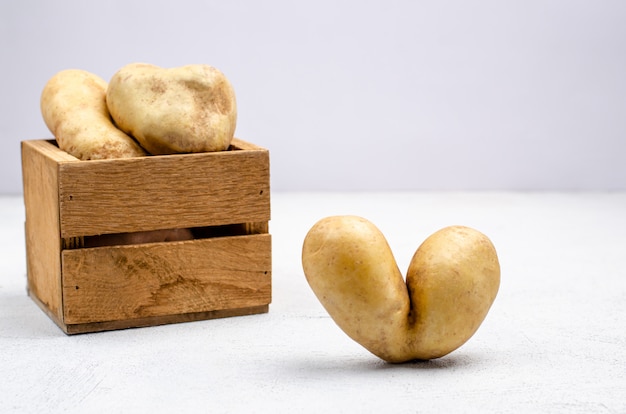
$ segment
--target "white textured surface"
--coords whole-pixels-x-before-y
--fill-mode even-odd
[[[626,193],[275,193],[272,200],[273,268],[274,299],[269,314],[68,337],[61,332],[26,295],[22,198],[0,198],[1,247],[0,283],[0,412],[300,412],[416,412],[425,413],[478,412],[625,413],[626,401]],[[300,247],[305,234],[317,219],[334,214],[359,214],[373,221],[386,235],[403,271],[416,248],[427,235],[448,224],[465,224],[481,230],[491,238],[498,251],[502,268],[502,284],[497,300],[477,334],[459,350],[439,360],[398,365],[383,363],[344,335],[322,309],[306,283],[300,265]]]

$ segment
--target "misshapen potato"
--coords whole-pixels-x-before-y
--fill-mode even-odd
[[[105,99],[107,83],[98,76],[84,70],[68,69],[60,72],[53,76],[46,84],[42,92],[40,102],[41,112],[45,123],[56,139],[58,144],[61,149],[82,160],[87,160],[134,157],[146,155],[145,151],[130,137],[114,126],[109,114]]]
[[[305,238],[302,254],[303,269],[309,285],[331,317],[350,337],[381,358],[387,360],[395,360],[397,356],[406,354],[408,350],[406,340],[410,302],[407,290],[390,248],[382,233],[365,219],[349,216],[339,216],[323,219],[314,225]]]
[[[151,154],[162,154],[219,151],[228,149],[235,132],[237,113],[235,94],[230,82],[220,71],[208,65],[189,65],[176,68],[167,69],[147,64],[136,63],[127,65],[114,74],[108,85],[106,101],[110,112],[117,126],[136,139]]]
[[[475,230],[460,226],[447,227],[433,234],[418,248],[409,267],[405,284],[389,246],[382,233],[370,221],[354,216],[336,216],[323,219],[314,225],[305,237],[302,254],[303,269],[312,290],[338,326],[352,338],[378,357],[390,362],[402,362],[419,359],[431,359],[441,357],[457,349],[474,334],[486,316],[496,296],[500,281],[500,268],[495,249],[487,237]]]

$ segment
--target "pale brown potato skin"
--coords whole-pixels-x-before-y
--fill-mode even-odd
[[[236,128],[237,110],[235,94],[231,84],[222,72],[209,65],[189,65],[176,68],[163,68],[153,65],[141,63],[134,63],[125,66],[115,73],[108,85],[106,101],[111,115],[118,127],[138,140],[141,145],[152,154],[165,154],[221,151],[229,149]]]
[[[137,142],[116,127],[111,120],[106,104],[105,98],[107,83],[95,74],[83,70],[69,69],[57,73],[47,82],[41,94],[40,105],[42,115],[45,123],[56,139],[60,149],[81,160],[87,160],[136,157],[146,155],[145,151],[139,146]]]
[[[84,247],[95,247],[115,245],[129,245],[147,243],[193,240],[194,238],[192,231],[189,229],[168,229],[164,230],[144,231],[140,232],[117,234],[108,234],[89,237],[85,239]]]
[[[475,333],[483,321],[496,297],[500,282],[500,266],[495,248],[490,240],[483,234],[471,228],[460,226],[451,226],[438,231],[426,239],[418,249],[412,259],[407,272],[407,284],[412,302],[411,316],[416,319],[412,322],[410,337],[419,337],[419,343],[413,351],[421,359],[435,358],[448,354],[462,345]]]
[[[484,319],[496,296],[500,281],[500,269],[495,249],[487,237],[475,230],[460,226],[447,227],[433,234],[419,247],[410,264],[405,284],[389,246],[382,233],[366,219],[354,216],[334,216],[320,220],[310,230],[304,240],[302,255],[303,270],[312,290],[333,319],[345,333],[381,359],[394,363],[439,358],[457,349],[474,334]]]

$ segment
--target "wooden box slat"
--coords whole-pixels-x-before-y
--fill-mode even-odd
[[[64,293],[64,323],[76,324],[151,317],[166,314],[181,314],[247,307],[269,304],[271,299],[271,259],[266,253],[270,248],[270,234],[215,238],[173,243],[155,243],[147,245],[113,246],[63,251],[62,268]]]
[[[60,280],[61,259],[59,253],[61,246],[61,240],[59,236],[58,183],[57,161],[67,160],[70,155],[65,153],[57,154],[54,148],[44,141],[28,141],[22,143],[22,155],[24,196],[26,220],[25,231],[27,250],[26,264],[27,268],[29,294],[36,296],[48,308],[48,312],[58,318],[62,317],[62,294]]]
[[[101,160],[60,164],[59,192],[61,235],[64,238],[102,234],[132,232],[173,228],[185,228],[265,221],[270,220],[269,155],[267,150],[240,145],[237,149],[225,152],[136,158],[125,160]]]

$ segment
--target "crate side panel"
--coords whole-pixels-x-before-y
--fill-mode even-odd
[[[91,248],[63,251],[64,320],[68,324],[75,324],[144,318],[157,316],[251,307],[269,304],[271,300],[271,236],[267,234],[196,240],[184,242],[146,244],[142,245]]]
[[[235,137],[234,137],[231,142],[231,146],[236,149],[245,150],[256,150],[267,151],[266,149],[262,147]]]
[[[42,139],[36,140],[23,141],[23,145],[27,146],[32,149],[37,151],[41,155],[58,163],[75,162],[80,162],[79,159],[60,149],[54,139]]]
[[[62,165],[60,180],[61,236],[66,237],[144,231],[160,229],[197,227],[237,223],[266,221],[270,219],[269,154],[267,150],[237,150],[215,153],[208,153],[136,158],[124,160],[103,160]]]
[[[58,161],[55,157],[54,151],[50,151],[51,145],[45,141],[24,141],[21,145],[24,200],[26,221],[25,226],[26,252],[28,287],[29,294],[37,298],[37,302],[42,306],[58,320],[62,320],[61,260],[60,258],[61,244],[59,222],[58,188]]]

